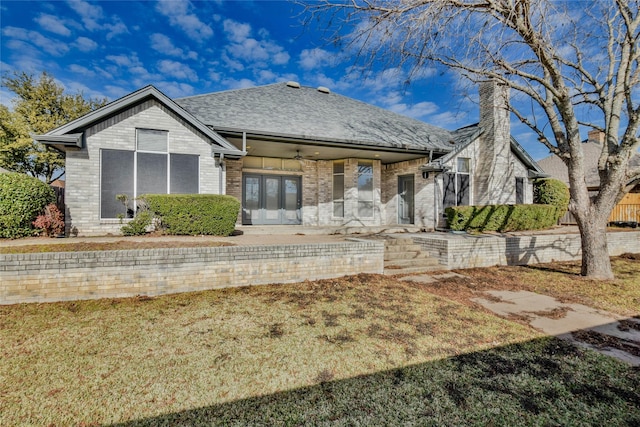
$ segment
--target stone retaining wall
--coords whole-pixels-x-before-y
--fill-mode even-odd
[[[363,273],[383,273],[384,243],[371,241],[350,241],[342,243],[259,246],[241,246],[155,249],[83,252],[71,252],[0,255],[0,304],[8,304],[28,302],[47,302],[69,300],[157,295],[228,287],[278,283],[289,283]]]
[[[581,242],[579,234],[553,234],[525,235],[516,236],[512,235],[475,235],[444,233],[432,233],[424,236],[414,237],[414,241],[420,245],[424,251],[439,259],[441,265],[449,269],[458,269],[499,265],[523,265],[558,261],[581,260]],[[609,252],[612,257],[626,252],[640,253],[640,232],[630,231],[628,232],[611,232],[607,234]]]

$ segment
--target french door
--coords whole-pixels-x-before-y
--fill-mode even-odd
[[[243,174],[242,222],[246,225],[301,224],[302,220],[301,213],[301,177],[295,176],[261,175],[257,174]]]

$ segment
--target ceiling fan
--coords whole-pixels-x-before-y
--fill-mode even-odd
[[[303,156],[300,155],[300,150],[296,150],[296,154],[293,158],[294,160],[298,160],[299,161],[303,160]]]

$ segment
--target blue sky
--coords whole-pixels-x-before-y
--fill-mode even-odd
[[[450,73],[427,69],[407,85],[407,73],[397,68],[377,66],[364,71],[352,52],[342,50],[327,41],[327,34],[319,28],[302,26],[301,8],[287,1],[97,1],[21,1],[1,0],[0,5],[0,73],[23,71],[37,75],[46,70],[72,93],[80,91],[87,97],[104,97],[113,100],[151,83],[171,97],[179,97],[290,80],[309,86],[326,86],[334,92],[382,107],[448,129],[453,129],[476,122],[478,113],[474,90],[463,96],[464,84]],[[512,132],[536,160],[548,156],[548,150],[535,140],[535,136],[513,119]],[[1,87],[0,102],[9,106],[12,94]]]

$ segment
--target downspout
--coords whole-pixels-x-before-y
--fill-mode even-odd
[[[224,153],[220,153],[219,166],[219,194],[224,194],[224,171],[225,167],[224,160]]]

